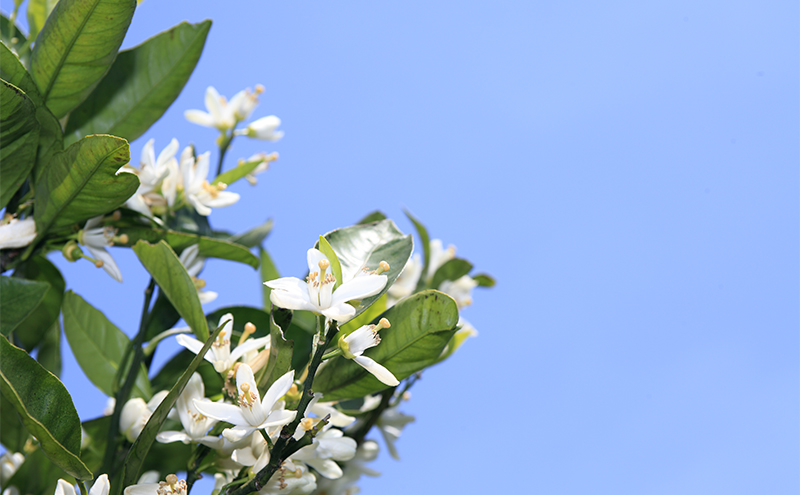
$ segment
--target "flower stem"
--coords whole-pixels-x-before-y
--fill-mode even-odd
[[[303,392],[297,410],[297,414],[294,420],[283,428],[270,453],[270,461],[251,481],[232,492],[228,491],[228,495],[245,495],[258,491],[265,486],[274,473],[279,469],[284,460],[304,446],[311,443],[312,438],[307,434],[298,441],[293,440],[293,436],[298,426],[304,417],[307,408],[313,397],[313,392],[311,388],[315,374],[321,362],[325,350],[332,341],[338,330],[336,323],[332,321],[323,343],[317,346],[308,368],[308,372],[303,387]],[[318,320],[319,331],[324,331],[324,316]]]
[[[115,396],[115,406],[110,421],[107,443],[101,472],[112,473],[114,466],[114,458],[117,450],[120,418],[122,409],[129,398],[144,355],[142,347],[146,332],[146,322],[153,293],[156,285],[152,276],[146,289],[139,330],[136,336],[129,346],[133,353],[125,381]],[[128,358],[123,358],[123,362]],[[121,365],[120,369],[125,368]]]
[[[216,175],[218,176],[222,173],[222,169],[225,156],[231,144],[234,137],[235,137],[235,133],[232,131],[230,135],[226,133],[219,137],[223,138],[222,139],[220,145],[220,152]]]

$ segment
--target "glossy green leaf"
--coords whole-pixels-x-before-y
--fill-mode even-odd
[[[348,334],[364,325],[370,324],[373,320],[381,315],[387,308],[388,295],[385,294],[377,300],[368,308],[364,312],[340,326],[340,331],[344,334]]]
[[[204,357],[224,326],[219,326],[209,338],[203,339],[205,344],[198,354],[194,357],[189,365],[151,416],[141,433],[132,446],[124,463],[122,478],[122,486],[126,487],[136,483],[140,476],[142,467],[160,429],[191,376],[200,364],[204,361]],[[140,242],[133,250],[142,245]]]
[[[42,102],[38,89],[30,75],[22,64],[18,56],[10,50],[8,46],[4,43],[0,43],[0,78],[23,90],[36,106],[40,106]]]
[[[176,251],[181,251],[195,244],[199,244],[199,255],[203,257],[211,257],[244,263],[258,269],[259,263],[258,258],[246,248],[238,244],[222,240],[199,235],[173,231],[168,231],[144,227],[126,227],[119,229],[119,234],[126,234],[128,238],[128,244],[116,244],[131,246],[142,240],[155,243],[163,239]]]
[[[139,185],[138,176],[130,173],[121,173],[117,176],[117,171],[130,160],[128,144],[125,140],[111,136],[94,135],[84,138],[63,151],[55,154],[53,158],[36,183],[35,218],[39,238],[43,237],[51,227],[56,228],[84,222],[92,217],[109,212],[123,204],[137,189]]]
[[[195,357],[195,354],[188,350],[184,349],[171,358],[156,374],[151,381],[152,388],[155,390],[168,390],[172,388]],[[222,393],[223,382],[220,375],[208,361],[203,361],[196,370],[202,377],[207,395],[211,396]]]
[[[319,235],[318,248],[327,258],[330,263],[330,270],[335,277],[334,290],[343,283],[343,277],[341,264],[335,251],[325,237]]]
[[[469,261],[459,258],[455,258],[447,261],[438,268],[433,277],[430,286],[437,289],[443,281],[453,281],[458,279],[463,276],[468,274],[473,265]]]
[[[95,474],[102,466],[103,458],[107,443],[110,421],[112,416],[103,416],[101,417],[83,422],[82,425],[85,437],[85,446],[81,452],[81,459]]]
[[[4,208],[11,198],[21,186],[30,173],[34,166],[39,135],[39,125],[35,115],[35,106],[31,99],[19,88],[0,79],[0,120],[2,124],[0,128],[0,178],[0,208]]]
[[[389,272],[385,272],[387,283],[382,291],[359,302],[355,302],[356,306],[356,316],[384,294],[393,283],[404,267],[410,256],[413,248],[413,241],[411,235],[403,235],[390,219],[371,224],[353,226],[331,231],[324,236],[338,256],[341,266],[343,283],[350,280],[358,274],[364,268],[371,271],[377,269],[380,262],[385,260],[390,266]]]
[[[38,346],[36,359],[44,368],[52,373],[59,378],[62,370],[61,347],[61,323],[56,319],[45,333]]]
[[[0,442],[8,451],[15,452],[21,452],[29,436],[27,431],[21,421],[20,418],[13,405],[4,395],[0,394]]]
[[[0,334],[7,336],[39,306],[50,286],[46,283],[3,276],[0,280]]]
[[[87,99],[71,113],[66,129],[67,141],[72,142],[90,134],[111,134],[132,141],[138,138],[158,120],[177,98],[193,71],[201,54],[211,24],[209,20],[196,24],[182,23],[149,39],[136,47],[120,52],[109,71]]]
[[[286,339],[285,332],[289,328],[292,317],[292,311],[273,307],[270,317],[270,331],[271,341],[269,359],[266,370],[258,384],[259,392],[264,394],[274,382],[292,368],[292,362],[294,347],[294,343]]]
[[[132,18],[136,4],[135,0],[61,0],[47,19],[38,37],[31,56],[31,73],[47,106],[57,118],[63,117],[82,102],[92,91],[109,69],[116,56]]]
[[[27,10],[27,14],[29,29],[29,38],[34,41],[44,25],[48,17],[58,2],[58,0],[29,0]]]
[[[230,313],[233,317],[233,330],[234,335],[240,335],[244,332],[244,327],[248,322],[253,323],[256,327],[256,332],[253,334],[256,338],[268,335],[270,331],[270,314],[259,308],[244,306],[232,306],[218,309],[206,316],[208,322],[209,328],[215,328],[220,322],[223,316]],[[238,340],[233,339],[231,343],[234,348]]]
[[[29,351],[37,345],[58,318],[60,312],[65,286],[65,282],[60,272],[53,263],[43,256],[35,256],[27,260],[16,268],[13,276],[47,283],[49,287],[42,301],[35,311],[30,314],[20,325],[15,333],[16,338],[22,343],[25,349]]]
[[[458,312],[456,302],[444,293],[432,290],[428,290],[413,295],[401,301],[381,315],[389,320],[391,327],[380,332],[381,342],[378,346],[367,350],[364,354],[386,367],[397,379],[401,380],[426,367],[437,362],[439,356],[455,332],[458,324]],[[343,400],[357,398],[383,390],[387,387],[354,361],[337,356],[330,361],[315,379],[313,389],[324,394],[326,400]]]
[[[413,216],[410,212],[406,210],[404,212],[407,217],[412,223],[417,231],[423,251],[423,259],[424,263],[423,267],[422,274],[427,274],[430,263],[430,239],[427,230],[423,224]],[[425,277],[421,276],[419,281],[417,289],[423,288],[425,281]]]
[[[234,183],[243,178],[247,175],[252,173],[263,160],[256,160],[252,161],[242,161],[235,167],[217,176],[210,184],[214,185],[218,183],[223,183],[229,186]]]
[[[65,295],[62,310],[64,322],[64,332],[77,362],[89,380],[104,393],[112,398],[116,392],[115,378],[127,348],[131,340],[99,311],[74,292],[68,290]],[[152,394],[150,385],[145,368],[142,364],[131,392],[134,396],[149,400]]]
[[[0,41],[16,52],[23,64],[27,65],[30,58],[30,46],[27,42],[27,38],[22,32],[18,25],[12,23],[6,15],[0,14]]]
[[[387,218],[385,214],[378,210],[377,210],[369,214],[364,217],[355,224],[359,225],[363,225],[376,222],[383,220]]]
[[[473,278],[478,284],[478,286],[485,287],[493,287],[496,283],[494,278],[487,274],[482,274],[475,275]]]
[[[5,397],[10,401],[20,416],[28,431],[39,440],[41,448],[49,459],[69,474],[80,479],[90,479],[92,474],[80,459],[80,421],[71,398],[65,387],[56,377],[46,370],[23,350],[12,345],[4,338],[0,336],[0,389]]]
[[[174,327],[181,317],[180,315],[166,296],[162,290],[159,289],[157,298],[148,315],[148,319],[146,325],[145,341],[149,341],[157,335]]]
[[[260,246],[272,230],[273,226],[273,220],[269,218],[266,222],[243,233],[233,235],[228,238],[228,241],[234,243],[250,248]]]
[[[266,309],[271,307],[270,296],[271,289],[262,283],[262,282],[281,278],[269,254],[264,248],[260,247],[259,251],[261,263],[259,273],[260,275],[263,307]]]
[[[5,487],[15,486],[18,490],[18,493],[28,495],[52,495],[55,491],[58,479],[71,477],[49,459],[41,449],[37,449],[27,455],[23,463],[9,480]]]
[[[64,150],[63,138],[63,134],[61,126],[59,122],[51,112],[45,106],[39,106],[36,111],[36,117],[40,127],[40,133],[36,159],[33,171],[33,183],[36,184],[42,175],[44,170],[48,167],[56,154]]]
[[[139,259],[178,312],[191,328],[196,337],[202,341],[206,341],[208,337],[208,327],[194,283],[175,253],[165,241],[162,240],[153,245],[145,241],[138,242],[132,247]]]

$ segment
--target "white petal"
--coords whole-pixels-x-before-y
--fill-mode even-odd
[[[399,385],[399,382],[389,370],[372,359],[366,356],[356,356],[353,360],[376,377],[379,380],[383,383],[389,386],[395,386]]]
[[[346,303],[341,303],[319,311],[328,318],[333,319],[341,323],[343,323],[351,319],[355,314],[355,308]]]
[[[307,251],[307,261],[310,272],[320,271],[319,262],[323,260],[329,261],[325,255],[320,251],[314,248],[312,248]]]
[[[344,302],[361,299],[374,295],[380,292],[386,284],[387,278],[385,275],[365,275],[356,277],[344,283],[334,291],[332,299],[332,305],[338,304]]]
[[[221,421],[225,421],[235,425],[248,425],[248,423],[244,417],[239,407],[231,404],[193,400],[193,403],[199,412],[204,415]]]
[[[89,495],[108,495],[110,488],[110,484],[107,474],[103,474],[97,478],[95,482],[89,492]]]
[[[198,340],[183,334],[176,335],[176,342],[189,350],[197,355],[201,351],[204,344]],[[215,360],[212,351],[209,349],[204,357],[210,363],[214,364]]]
[[[270,336],[260,338],[254,339],[249,339],[237,347],[231,352],[230,356],[230,360],[233,362],[237,361],[243,354],[252,350],[258,349],[263,347],[272,340]]]
[[[293,383],[294,375],[294,370],[290,370],[279,378],[273,383],[265,394],[261,404],[263,409],[265,412],[270,411],[278,400],[287,393]],[[240,370],[244,365],[239,368]]]
[[[259,460],[253,454],[252,448],[248,447],[242,449],[235,449],[231,455],[233,461],[245,466],[252,466]]]
[[[124,495],[155,495],[160,486],[158,483],[149,483],[147,484],[140,484],[134,485],[127,487],[124,491]]]
[[[199,443],[205,445],[213,449],[218,449],[222,448],[224,442],[222,438],[211,436],[206,436],[193,440]]]
[[[93,247],[88,245],[84,246],[88,249],[93,257],[103,262],[102,268],[114,279],[119,282],[123,281],[121,273],[113,258],[111,256],[105,249]]]
[[[308,300],[308,293],[300,295],[280,289],[275,289],[270,292],[270,300],[275,306],[287,309],[296,310],[303,310],[315,312],[320,310]]]
[[[185,444],[189,444],[193,440],[187,434],[183,432],[173,431],[162,431],[157,434],[156,439],[159,443],[171,443],[179,441]]]
[[[239,442],[257,430],[255,427],[237,426],[236,427],[223,430],[222,435],[228,440],[233,443]]]
[[[318,471],[323,477],[330,479],[337,479],[341,477],[343,473],[337,463],[329,459],[324,460],[316,459],[305,461],[308,464]]]
[[[69,484],[66,480],[60,479],[59,478],[55,492],[55,495],[76,495],[76,493],[73,485]]]
[[[299,295],[305,293],[307,296],[308,289],[308,285],[306,282],[295,277],[284,277],[264,282],[264,284],[272,289],[284,290]]]
[[[240,195],[237,193],[226,191],[221,191],[216,194],[216,197],[211,196],[210,194],[198,195],[198,201],[200,201],[206,206],[212,208],[219,208],[229,206],[235,204],[240,199]]]

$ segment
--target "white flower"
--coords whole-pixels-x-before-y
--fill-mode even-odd
[[[419,254],[417,253],[409,259],[404,268],[393,284],[388,290],[388,299],[387,306],[391,307],[399,300],[410,295],[416,290],[423,268],[423,263]]]
[[[339,428],[348,426],[354,422],[356,418],[343,413],[334,407],[335,402],[318,402],[324,395],[320,393],[315,393],[314,397],[308,406],[308,411],[321,418],[326,416],[330,416],[329,421],[332,426],[341,427]]]
[[[187,491],[187,485],[185,480],[179,480],[175,474],[171,474],[166,477],[166,481],[162,481],[157,483],[149,483],[139,484],[127,487],[124,491],[124,495],[186,495]]]
[[[136,440],[153,413],[167,395],[168,391],[164,390],[154,395],[152,399],[146,403],[142,398],[135,398],[128,401],[123,407],[120,418],[120,429],[129,441],[132,443]]]
[[[97,478],[91,489],[89,491],[89,495],[108,495],[110,489],[110,485],[107,474],[103,474]],[[59,479],[55,492],[55,495],[76,495],[75,487],[64,479]]]
[[[232,351],[230,349],[230,340],[233,330],[233,315],[229,313],[224,315],[220,318],[219,325],[227,321],[210,348],[204,357],[208,361],[214,365],[215,370],[219,373],[224,373],[231,369],[236,362],[241,357],[250,351],[258,349],[269,345],[271,340],[270,336],[254,339],[249,339],[243,342]],[[175,337],[179,344],[196,354],[201,351],[204,343],[187,335],[180,334]]]
[[[255,87],[255,91],[251,91],[250,88],[246,88],[233,96],[228,104],[229,110],[237,121],[241,121],[247,119],[258,104],[258,95],[262,93],[265,89],[263,85],[257,84]]]
[[[332,273],[327,272],[330,262],[321,251],[313,248],[308,250],[307,255],[309,274],[305,282],[295,277],[285,277],[263,283],[271,288],[270,301],[278,307],[295,310],[305,310],[324,315],[341,323],[351,319],[355,314],[355,308],[346,302],[361,299],[380,293],[387,281],[386,275],[370,273],[355,277],[343,283],[335,290],[333,289],[336,279]]]
[[[274,115],[269,116],[263,117],[252,122],[242,131],[237,131],[237,134],[246,136],[257,139],[271,141],[278,141],[283,137],[284,133],[283,131],[277,131],[277,129],[281,123],[281,119]]]
[[[317,487],[316,478],[303,463],[295,463],[290,460],[286,460],[282,465],[282,469],[274,474],[261,490],[257,493],[260,495],[306,495],[312,493]]]
[[[166,199],[158,190],[164,180],[172,170],[177,170],[177,162],[175,155],[179,147],[178,141],[173,138],[156,159],[154,152],[154,139],[149,140],[142,149],[140,165],[139,170],[128,165],[122,167],[121,171],[133,173],[138,176],[140,183],[136,193],[125,203],[127,207],[149,217],[153,216],[151,206],[162,206],[168,203]]]
[[[20,453],[5,452],[0,458],[0,485],[4,486],[9,479],[13,476],[25,459],[24,455]]]
[[[209,151],[195,158],[190,154],[182,154],[180,168],[184,191],[184,198],[200,215],[207,216],[211,213],[211,209],[229,206],[237,202],[240,198],[239,194],[226,191],[227,184],[219,182],[211,186],[207,179],[209,171]]]
[[[383,383],[389,386],[397,386],[399,382],[393,374],[386,368],[367,356],[362,355],[366,349],[376,346],[380,343],[380,338],[378,335],[378,331],[383,328],[389,328],[389,321],[382,317],[378,325],[365,325],[357,329],[348,335],[341,337],[339,341],[339,347],[342,351],[344,357],[354,361],[372,374]]]
[[[328,495],[354,495],[360,491],[355,485],[362,475],[373,477],[380,476],[380,472],[367,467],[367,463],[373,461],[377,458],[379,451],[379,447],[376,441],[368,440],[359,446],[354,458],[345,464],[344,472],[342,477],[335,480],[324,479],[319,480],[319,493],[324,493]]]
[[[256,153],[246,160],[240,160],[240,166],[246,163],[252,163],[257,161],[258,163],[251,173],[245,176],[246,180],[253,186],[257,183],[256,175],[264,172],[269,169],[269,165],[272,161],[276,161],[278,158],[278,153],[274,152],[268,154],[264,153]]]
[[[294,369],[288,372],[275,381],[261,400],[251,368],[245,364],[240,364],[236,376],[238,396],[238,406],[222,403],[194,401],[195,406],[199,412],[208,417],[231,423],[234,427],[223,431],[223,436],[233,442],[237,441],[260,429],[287,424],[293,420],[296,415],[296,411],[284,411],[282,401],[279,405],[279,399],[287,393],[292,384],[294,373]]]
[[[185,267],[197,290],[201,304],[205,304],[214,300],[218,297],[218,293],[211,291],[204,291],[205,281],[197,277],[204,266],[205,258],[198,256],[199,252],[199,244],[195,244],[184,249],[181,253],[179,260]]]
[[[380,431],[392,457],[399,461],[399,456],[396,448],[395,443],[401,434],[404,427],[409,423],[415,421],[415,417],[408,415],[402,413],[398,411],[399,406],[395,406],[384,411],[376,424]]]
[[[30,217],[21,220],[14,218],[7,222],[0,225],[0,249],[19,248],[26,246],[32,242],[37,235],[34,218]]]
[[[87,247],[93,257],[99,261],[99,265],[113,278],[118,282],[122,282],[122,276],[120,271],[114,260],[105,248],[109,246],[113,246],[116,238],[116,229],[111,226],[101,226],[103,221],[103,215],[88,220],[79,234],[79,242]]]
[[[221,131],[224,132],[232,128],[236,125],[236,118],[226,99],[220,95],[214,87],[210,86],[206,89],[205,100],[206,113],[200,110],[189,110],[184,113],[185,118],[191,122],[203,126],[216,128]]]
[[[467,275],[465,275],[454,281],[445,280],[439,285],[439,290],[451,296],[456,302],[459,309],[471,305],[472,301],[471,292],[479,283]]]
[[[441,240],[437,239],[430,240],[429,246],[430,260],[426,276],[426,280],[430,282],[438,269],[445,263],[455,257],[456,249],[453,245],[450,245],[445,249]]]
[[[186,444],[196,442],[215,449],[222,446],[222,440],[217,437],[205,435],[218,421],[205,417],[196,408],[194,404],[195,399],[201,402],[212,402],[205,397],[203,380],[199,374],[195,372],[190,379],[176,402],[177,411],[184,430],[180,432],[176,431],[165,431],[157,433],[156,440],[163,443],[168,443],[180,441]]]
[[[330,479],[336,479],[342,476],[342,470],[335,461],[348,461],[355,456],[357,445],[355,439],[343,436],[342,430],[331,428],[330,424],[324,427],[322,432],[318,433],[314,438],[311,445],[303,447],[291,456],[293,460],[305,462],[316,470],[323,476]],[[299,426],[294,439],[299,439],[309,430],[314,427],[314,420],[305,419]]]

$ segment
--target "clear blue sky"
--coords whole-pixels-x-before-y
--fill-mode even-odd
[[[260,151],[278,151],[282,157],[254,188],[240,183],[241,203],[211,215],[212,224],[240,231],[272,217],[276,225],[267,245],[283,275],[303,275],[305,251],[321,232],[348,225],[377,207],[411,231],[400,210],[405,206],[426,223],[433,236],[458,246],[458,253],[498,279],[496,289],[477,292],[465,315],[481,333],[449,362],[426,373],[405,409],[418,417],[398,442],[403,461],[395,463],[384,451],[376,466],[384,476],[361,483],[364,493],[723,494],[796,494],[800,489],[799,269],[798,12],[797,2],[730,1],[610,2],[306,2],[145,0],[138,9],[124,46],[129,47],[183,20],[214,20],[204,55],[186,89],[165,117],[131,147],[136,162],[146,139],[155,138],[158,151],[173,137],[202,151],[213,149],[214,131],[184,122],[183,110],[202,107],[204,88],[212,84],[225,96],[261,82],[267,89],[254,116],[279,115],[287,136],[278,143],[235,141],[229,161]],[[135,332],[146,276],[129,251],[114,249],[126,282],[121,286],[85,263],[70,265],[54,256],[72,288],[97,307],[118,307],[109,317],[128,333]],[[204,272],[210,289],[221,295],[208,309],[235,304],[259,304],[259,281],[252,269],[214,260]],[[64,377],[85,419],[99,413],[105,403],[101,393],[80,383],[78,367],[68,362]]]

